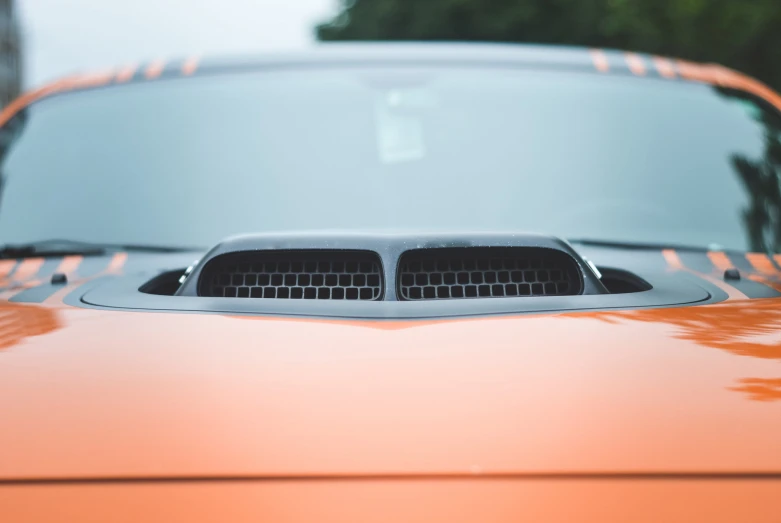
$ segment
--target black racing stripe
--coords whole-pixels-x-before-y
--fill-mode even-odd
[[[12,282],[13,275],[18,269],[21,263],[21,260],[14,260],[15,264],[11,268],[7,275],[3,276],[0,280],[0,292],[5,291],[9,287]]]
[[[744,255],[739,253],[726,253],[731,263],[741,274],[741,279],[738,281],[729,280],[724,282],[739,290],[745,294],[750,298],[757,298],[780,297],[781,293],[768,285],[748,279],[749,275],[757,275],[758,272]]]
[[[630,73],[635,74],[631,69],[630,65],[629,55],[631,54],[641,62],[644,67],[645,73],[639,76],[652,76],[656,71],[655,65],[652,61],[649,56],[643,54],[637,53],[625,53],[624,58]]]
[[[187,59],[174,59],[176,60],[167,61],[162,71],[161,75],[157,77],[158,79],[167,78],[177,77],[181,76],[181,71]]]
[[[745,273],[740,281],[725,281],[725,283],[737,289],[745,294],[748,298],[773,298],[781,296],[781,292],[780,292],[765,284],[747,279]]]
[[[685,267],[691,270],[710,275],[712,274],[716,268],[705,252],[677,251],[679,258],[684,266]]]
[[[23,290],[12,297],[8,301],[26,303],[42,303],[64,287],[61,285],[53,285],[48,281],[32,288]],[[99,257],[88,257],[83,259],[74,273],[68,280],[73,281],[78,279],[94,277],[107,269],[112,259],[112,256],[103,256]],[[48,280],[56,267],[62,260],[58,258],[56,263],[46,277],[46,280]],[[42,271],[38,274],[43,274],[43,266]]]
[[[9,299],[9,301],[16,302],[38,302],[37,296],[41,295],[41,289],[51,285],[48,281],[57,268],[61,263],[63,258],[47,258],[44,263],[36,274],[31,277],[30,280],[41,280],[45,282],[29,289],[23,289]],[[20,285],[25,282],[19,282]],[[49,294],[57,291],[55,290]]]
[[[670,264],[665,257],[662,250],[660,250],[653,253],[653,262],[654,268],[658,268],[662,270],[668,270],[672,268]],[[630,257],[635,255],[630,251],[624,251],[629,253]],[[614,266],[617,264],[613,264]]]
[[[650,56],[649,60],[651,63],[651,69],[649,69],[649,75],[650,77],[662,79],[668,81],[674,81],[682,79],[676,60],[670,58],[654,56]],[[661,64],[667,64],[673,76],[666,76],[661,71],[657,61],[661,62]]]
[[[3,280],[7,280],[11,279],[20,266],[21,264],[24,260],[14,260],[15,262],[11,269],[2,279]]]
[[[58,257],[56,258],[47,258],[44,263],[40,268],[38,272],[29,279],[31,280],[39,280],[48,279],[54,273],[56,269],[62,262],[64,258]]]
[[[650,78],[658,79],[671,80],[660,73],[659,69],[653,57],[648,57],[640,56],[644,58],[647,65],[647,76]]]
[[[690,252],[678,252],[678,256],[685,267],[689,269],[703,274],[712,275],[717,278],[722,279],[724,283],[738,290],[750,298],[768,298],[781,296],[780,292],[765,284],[749,280],[747,276],[757,273],[745,257],[738,255],[730,255],[729,258],[733,265],[740,270],[742,278],[738,281],[728,280],[723,280],[723,273],[713,274],[716,269],[715,265],[711,262],[706,253]],[[744,264],[738,266],[738,262],[741,257]]]
[[[61,261],[61,258],[52,258],[50,259],[46,259],[36,273],[23,280],[14,281],[14,275],[21,265],[24,260],[19,260],[11,273],[5,278],[5,285],[0,290],[1,291],[9,291],[13,292],[14,288],[19,288],[27,282],[44,278],[48,278]]]
[[[758,272],[757,271],[744,255],[737,253],[726,253],[733,266],[739,270],[745,278],[746,273],[751,274]]]
[[[608,73],[622,73],[631,74],[628,65],[627,61],[625,60],[624,53],[620,52],[603,51],[607,61],[609,68]]]
[[[777,271],[781,272],[781,265],[774,255],[768,255],[768,257],[771,263],[775,268]]]
[[[23,303],[41,303],[63,288],[63,285],[52,285],[51,283],[47,282],[32,288],[24,290],[11,297],[9,301]]]
[[[107,269],[113,257],[109,255],[110,256],[88,257],[84,258],[78,267],[75,273],[78,278],[85,278],[97,275]]]
[[[151,66],[157,65],[157,61],[151,61],[140,65],[138,72],[140,80],[147,81],[151,81],[180,76],[178,68],[174,68],[166,59],[162,62],[163,68],[160,70],[160,74],[151,78],[147,76],[148,71]]]
[[[131,83],[139,81],[145,77],[143,75],[144,71],[140,66],[136,67],[132,74],[128,77],[119,81],[116,76],[112,79],[113,83],[121,85],[127,83]],[[121,68],[118,72],[124,72]]]

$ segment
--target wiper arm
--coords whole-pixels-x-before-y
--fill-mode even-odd
[[[204,250],[196,247],[130,244],[95,243],[86,241],[63,239],[49,239],[40,241],[18,244],[10,244],[0,245],[0,258],[22,258],[36,256],[81,255],[100,255],[115,251],[131,251],[165,253],[195,251]]]
[[[620,249],[649,250],[659,250],[670,249],[682,251],[688,251],[705,252],[713,250],[716,251],[721,251],[725,250],[720,245],[712,244],[708,246],[698,246],[675,244],[632,242],[605,240],[597,239],[579,238],[577,239],[568,239],[569,242],[582,245]]]

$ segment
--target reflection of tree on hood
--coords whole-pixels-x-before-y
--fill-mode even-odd
[[[674,315],[662,309],[645,309],[629,311],[599,313],[593,317],[612,323],[630,320],[654,323],[663,323],[676,328],[675,337],[679,339],[693,342],[703,347],[722,350],[738,356],[781,361],[781,343],[776,334],[781,331],[781,313],[776,300],[759,302],[749,301],[707,306],[699,306],[677,309]],[[758,401],[781,401],[781,378],[751,378],[738,379],[738,384],[728,389],[747,394],[750,399]]]
[[[55,310],[38,306],[24,305],[9,303],[2,303],[0,309],[0,352],[19,343],[30,337],[49,334],[61,328],[62,324]]]
[[[772,401],[777,401],[781,400],[781,379],[746,378],[739,381],[740,385],[729,389],[748,394],[752,400],[765,402]]]
[[[676,328],[675,338],[693,342],[701,346],[726,351],[737,356],[751,357],[768,360],[778,360],[781,364],[781,342],[776,335],[781,329],[781,310],[775,300],[763,302],[750,301],[708,306],[698,306],[676,309],[675,314],[671,314],[663,309],[642,309],[629,311],[600,313],[594,316],[602,321],[624,321],[629,320],[653,323],[663,323]]]

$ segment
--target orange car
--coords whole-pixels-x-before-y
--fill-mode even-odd
[[[393,522],[781,522],[781,255],[781,97],[757,81],[721,67],[613,51],[504,45],[330,44],[297,54],[217,61],[190,59],[65,79],[17,99],[0,117],[0,243],[0,522],[21,522]]]

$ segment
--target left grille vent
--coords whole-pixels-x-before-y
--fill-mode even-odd
[[[208,297],[226,297],[276,299],[332,300],[359,300],[370,301],[382,299],[383,291],[383,282],[380,259],[375,253],[368,251],[344,251],[309,250],[305,251],[254,251],[226,254],[216,257],[205,266],[199,278],[198,295]]]

